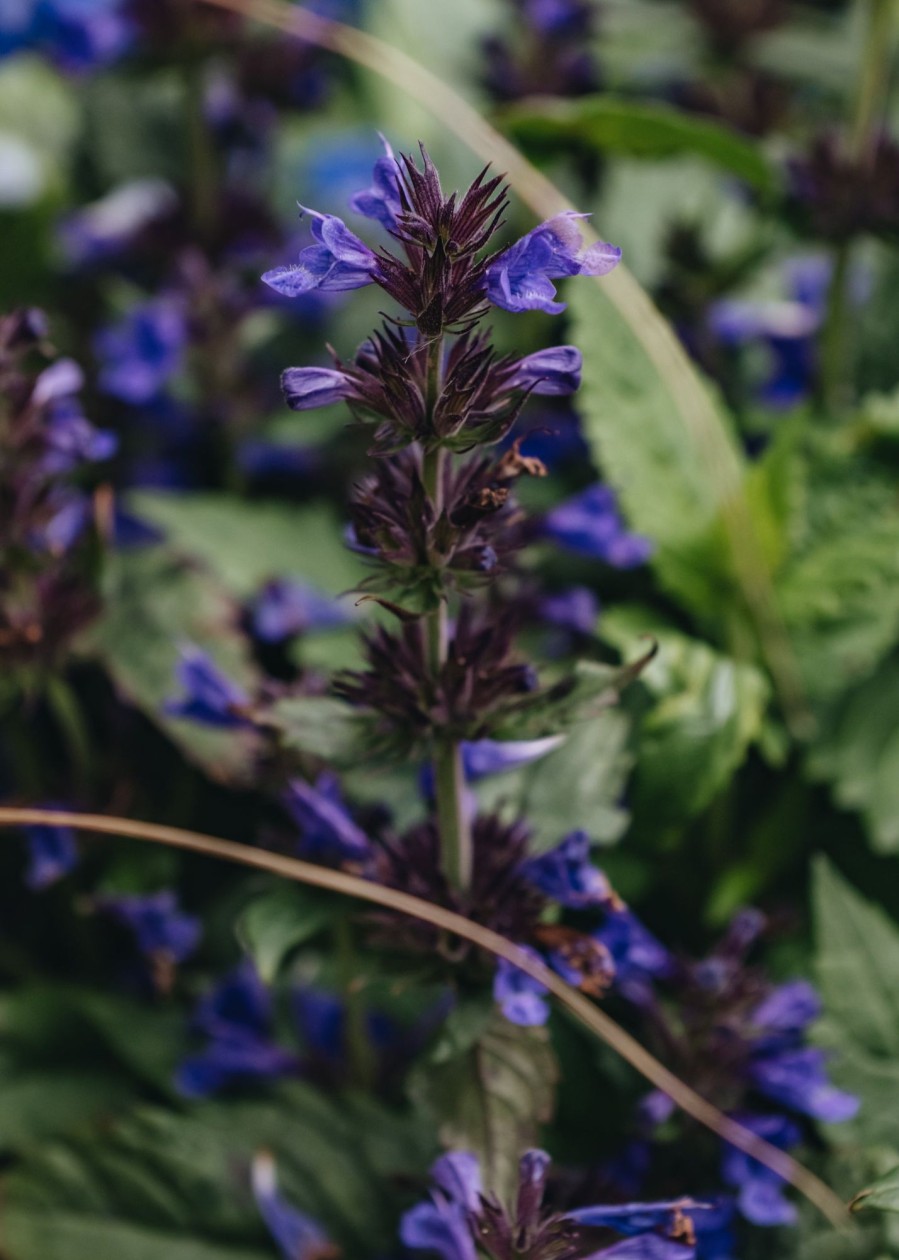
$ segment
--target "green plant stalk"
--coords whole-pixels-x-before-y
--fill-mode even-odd
[[[846,157],[855,164],[863,168],[874,161],[878,128],[886,107],[893,50],[893,29],[896,13],[895,0],[861,0],[867,10],[867,22],[856,94],[845,146]],[[847,240],[834,247],[833,272],[829,289],[822,340],[821,398],[828,411],[839,415],[851,401],[850,383],[853,360],[852,322],[849,316],[849,295],[853,242]]]
[[[337,963],[346,1014],[346,1050],[352,1086],[365,1090],[371,1090],[375,1084],[376,1066],[367,1027],[367,1007],[358,981],[359,969],[351,920],[348,912],[338,915],[334,929]]]
[[[460,742],[438,735],[434,741],[433,752],[435,800],[442,869],[450,886],[464,892],[471,884],[473,856],[471,831],[464,804],[465,784]],[[431,675],[435,682],[447,658],[448,644],[448,610],[445,597],[441,591],[436,607],[426,614],[426,628]],[[424,452],[422,467],[423,486],[436,516],[443,510],[443,476],[448,453],[438,446]],[[432,416],[440,391],[443,350],[443,337],[436,337],[429,343],[426,405],[428,417]]]
[[[190,171],[189,197],[192,217],[196,228],[202,239],[208,238],[214,224],[217,211],[217,177],[215,153],[210,142],[210,133],[204,113],[204,89],[203,62],[190,44],[185,50],[183,67],[184,115]]]
[[[606,1044],[700,1124],[781,1176],[803,1194],[835,1228],[845,1230],[851,1222],[842,1200],[811,1171],[716,1108],[657,1059],[597,1005],[521,947],[497,933],[453,911],[367,879],[198,832],[118,817],[26,808],[0,807],[0,829],[35,825],[68,826],[89,832],[155,843],[232,862],[367,902],[419,919],[507,961],[543,985],[594,1036]]]

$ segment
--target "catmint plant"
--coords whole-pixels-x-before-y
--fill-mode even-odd
[[[332,367],[289,367],[281,378],[286,401],[297,412],[343,400],[357,421],[370,427],[374,469],[357,487],[352,505],[353,541],[374,568],[364,587],[401,621],[398,632],[382,626],[364,636],[368,669],[346,673],[337,681],[337,694],[371,715],[377,745],[396,755],[431,758],[441,869],[449,887],[467,894],[475,878],[478,823],[466,805],[462,744],[491,736],[540,690],[535,671],[514,651],[514,620],[494,593],[498,576],[513,569],[521,515],[511,495],[517,478],[545,471],[514,444],[496,458],[489,450],[507,437],[530,394],[566,395],[578,387],[580,356],[575,347],[563,346],[517,358],[495,352],[483,324],[491,305],[512,311],[561,312],[555,282],[577,274],[603,275],[616,265],[620,251],[602,241],[585,248],[575,212],[563,212],[500,252],[488,252],[507,203],[501,178],[482,172],[463,195],[445,195],[431,159],[396,158],[389,148],[375,166],[372,186],[352,199],[355,211],[380,223],[392,237],[391,248],[372,249],[334,215],[308,210],[314,243],[302,251],[296,263],[266,273],[265,283],[288,296],[377,285],[400,307],[347,363],[335,357]]]

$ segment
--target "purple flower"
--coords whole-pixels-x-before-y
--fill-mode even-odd
[[[777,1051],[763,1057],[754,1057],[749,1067],[750,1078],[756,1089],[770,1099],[794,1110],[829,1123],[840,1123],[853,1117],[859,1108],[859,1099],[831,1085],[825,1074],[825,1053],[814,1046]]]
[[[115,434],[95,428],[83,415],[77,403],[71,401],[58,403],[52,406],[45,430],[45,436],[48,448],[41,465],[49,473],[57,475],[73,471],[82,463],[100,462],[112,458],[118,447],[118,440]]]
[[[559,748],[565,741],[565,735],[555,735],[535,739],[519,741],[498,741],[487,739],[463,743],[462,748],[465,773],[468,779],[475,780],[518,768],[541,758]]]
[[[565,838],[553,849],[524,863],[520,871],[526,879],[562,906],[575,909],[608,904],[613,896],[611,888],[602,872],[590,862],[590,839],[585,831],[576,831]]]
[[[676,1215],[688,1208],[696,1208],[702,1206],[682,1198],[677,1200],[593,1206],[573,1210],[566,1213],[569,1218],[581,1225],[599,1228],[608,1228],[626,1236],[641,1235],[669,1224]]]
[[[554,301],[556,290],[553,280],[580,274],[603,275],[611,271],[620,260],[621,250],[601,241],[582,251],[582,237],[576,226],[576,219],[587,217],[569,210],[543,223],[506,250],[487,268],[487,296],[493,304],[509,311],[542,310],[553,315],[565,310],[565,304]]]
[[[185,693],[182,698],[167,701],[162,708],[168,716],[184,718],[206,725],[227,729],[247,727],[253,724],[247,715],[251,705],[250,697],[243,689],[230,681],[206,653],[199,648],[189,645],[181,649],[181,660],[177,672],[177,678]]]
[[[146,178],[120,185],[101,199],[66,216],[58,226],[58,238],[69,263],[77,267],[94,265],[115,257],[128,247],[141,231],[176,208],[178,199],[174,189],[162,179]]]
[[[519,360],[509,384],[514,388],[526,390],[538,395],[551,396],[570,395],[579,389],[581,382],[582,358],[580,350],[573,346],[564,345],[535,352]]]
[[[820,1016],[822,1008],[821,1000],[813,986],[805,980],[795,979],[774,988],[751,1013],[750,1021],[766,1034],[781,1034],[796,1035],[801,1033]]]
[[[82,370],[74,360],[64,358],[57,360],[42,371],[35,382],[32,394],[32,401],[35,406],[42,407],[55,404],[68,399],[79,392],[85,382]]]
[[[390,232],[396,227],[398,216],[403,212],[399,192],[399,168],[392,149],[388,142],[382,137],[386,154],[376,160],[373,170],[373,181],[371,187],[352,196],[350,200],[350,206],[356,213],[379,222]]]
[[[14,0],[0,7],[0,57],[26,49],[45,53],[65,70],[86,71],[108,63],[116,58],[127,48],[133,33],[132,23],[126,14],[124,0]]]
[[[594,938],[608,949],[615,967],[615,989],[639,1007],[653,1003],[653,981],[670,975],[673,965],[672,956],[628,908],[624,907],[610,912],[599,930],[594,933]]]
[[[549,1005],[546,999],[547,988],[515,965],[503,959],[498,959],[492,994],[507,1020],[521,1026],[539,1026],[545,1024],[549,1017]],[[536,962],[542,962],[539,953],[527,946],[519,947]]]
[[[600,610],[599,601],[594,592],[587,587],[577,586],[554,595],[545,596],[540,602],[539,611],[542,618],[550,624],[566,631],[587,635],[594,633]]]
[[[25,877],[26,886],[35,891],[44,890],[72,871],[77,864],[78,851],[74,833],[70,827],[41,824],[23,828],[29,849],[29,864]],[[43,805],[45,809],[61,808],[53,805]]]
[[[484,1194],[477,1157],[465,1151],[444,1156],[431,1168],[435,1186],[429,1199],[404,1215],[399,1233],[407,1248],[434,1253],[443,1260],[473,1260],[482,1254],[496,1258],[517,1255],[542,1256],[583,1254],[577,1225],[599,1225],[628,1236],[625,1242],[595,1253],[591,1260],[609,1256],[624,1256],[632,1260],[690,1260],[692,1249],[674,1241],[682,1226],[688,1227],[684,1212],[702,1207],[687,1200],[583,1209],[560,1216],[548,1213],[543,1204],[550,1157],[541,1150],[528,1150],[520,1159],[517,1193],[511,1210],[493,1197]]]
[[[347,624],[353,619],[333,597],[321,593],[306,584],[285,579],[275,579],[266,584],[252,605],[252,622],[254,634],[263,642],[277,643],[312,630],[333,629]]]
[[[131,405],[139,406],[153,401],[180,367],[188,335],[187,322],[180,302],[173,298],[159,298],[136,306],[118,323],[100,332],[95,341],[96,352],[101,361],[99,386],[107,393]]]
[[[303,411],[333,404],[351,397],[354,391],[353,379],[340,370],[316,367],[302,368],[288,368],[281,375],[281,385],[286,403],[293,411]]]
[[[244,441],[238,448],[237,457],[241,471],[251,481],[287,491],[295,491],[298,483],[307,482],[320,471],[322,460],[319,450],[313,445],[290,445],[258,439]]]
[[[728,1145],[723,1158],[722,1173],[724,1180],[738,1191],[737,1204],[740,1213],[753,1224],[764,1226],[791,1224],[796,1221],[796,1209],[784,1197],[785,1182],[778,1174],[736,1148]],[[801,1135],[795,1124],[783,1117],[740,1115],[736,1119],[749,1130],[781,1149],[787,1149],[797,1144]]]
[[[544,522],[544,533],[554,542],[577,555],[600,560],[617,568],[628,569],[642,565],[652,553],[652,544],[647,540],[627,531],[620,516],[613,491],[609,488],[597,483],[564,502],[548,514]]]
[[[177,963],[182,962],[194,952],[199,942],[202,930],[199,919],[181,912],[175,893],[170,890],[163,890],[157,893],[145,895],[103,895],[97,898],[97,906],[133,933],[140,952],[150,960],[161,957]]]
[[[278,1193],[275,1161],[268,1152],[259,1152],[254,1159],[252,1167],[252,1184],[255,1201],[265,1224],[285,1260],[323,1260],[327,1256],[336,1254],[325,1232],[317,1222],[291,1205]]]
[[[330,775],[321,775],[314,786],[297,779],[290,782],[284,797],[284,804],[303,832],[299,850],[302,856],[317,861],[331,860],[364,863],[370,859],[372,851],[371,841],[353,820],[341,796],[337,779]]]
[[[63,556],[72,548],[87,526],[91,516],[91,500],[79,491],[69,488],[59,488],[50,497],[51,514],[34,532],[33,539],[35,546],[55,556]]]
[[[406,1212],[401,1220],[400,1237],[406,1247],[435,1254],[442,1260],[478,1260],[469,1218],[471,1213],[477,1210],[483,1190],[478,1158],[470,1152],[455,1152],[442,1156],[433,1166],[431,1172],[436,1185],[429,1199]]]
[[[302,212],[312,217],[312,233],[318,244],[303,249],[296,264],[271,270],[262,275],[263,282],[287,297],[296,297],[314,290],[325,291],[345,291],[365,286],[373,281],[373,273],[377,265],[376,255],[337,217],[301,207]]]
[[[251,963],[243,963],[200,1002],[194,1017],[194,1025],[208,1037],[208,1044],[202,1051],[187,1058],[177,1070],[176,1085],[185,1096],[196,1098],[208,1097],[229,1085],[245,1081],[274,1079],[296,1070],[298,1063],[296,1055],[275,1044],[272,1039],[272,999]]]
[[[589,3],[585,5],[584,0],[525,0],[525,19],[530,26],[541,35],[551,37],[563,37],[584,33],[589,27],[591,13]]]

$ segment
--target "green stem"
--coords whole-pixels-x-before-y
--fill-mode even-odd
[[[342,913],[337,916],[334,929],[337,963],[345,1010],[346,1049],[350,1079],[353,1085],[363,1090],[370,1090],[374,1085],[376,1069],[367,1026],[367,1009],[359,984],[359,971],[351,921],[349,915]]]
[[[852,251],[850,241],[843,241],[836,246],[833,253],[833,269],[828,290],[827,303],[821,338],[821,398],[828,412],[838,414],[848,404],[850,352],[847,317],[848,297],[848,281]]]
[[[867,8],[867,22],[856,96],[845,148],[847,160],[861,168],[875,160],[878,128],[883,116],[887,99],[893,50],[893,30],[895,0],[863,0]],[[838,415],[851,401],[850,386],[853,358],[852,322],[849,316],[849,291],[853,243],[847,240],[835,247],[833,273],[830,285],[822,341],[821,397],[827,410]]]
[[[439,833],[442,869],[451,887],[463,892],[471,884],[473,858],[471,832],[465,809],[465,782],[460,743],[437,736],[433,750],[436,812]],[[425,615],[430,671],[435,682],[448,656],[448,611],[445,599],[441,595],[435,608]],[[422,477],[424,488],[436,514],[443,509],[443,479],[447,453],[439,447],[424,451]],[[440,391],[443,351],[442,338],[435,338],[428,346],[427,397],[427,414],[431,417]]]
[[[183,67],[184,101],[184,115],[189,172],[188,178],[191,213],[195,227],[201,238],[207,238],[215,222],[217,210],[217,179],[216,158],[204,112],[204,67],[198,51],[190,45],[185,51]]]

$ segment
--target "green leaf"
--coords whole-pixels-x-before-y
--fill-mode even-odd
[[[255,738],[251,732],[207,729],[195,723],[168,717],[163,711],[164,702],[178,692],[176,672],[181,644],[192,643],[208,652],[234,682],[251,688],[255,675],[248,658],[246,642],[237,630],[237,609],[222,588],[209,575],[198,571],[158,546],[108,557],[104,579],[104,614],[81,641],[81,651],[99,658],[122,693],[170,736],[188,758],[199,763],[212,777],[228,781],[246,776],[252,764]]]
[[[899,930],[881,908],[869,902],[839,875],[823,855],[816,861],[813,889],[817,946],[816,968],[828,1016],[840,1024],[851,1042],[867,1052],[899,1062]]]
[[[814,777],[830,782],[838,806],[860,812],[873,846],[882,853],[899,852],[899,739],[896,728],[896,714],[899,709],[899,661],[892,660],[882,665],[868,681],[850,691],[840,705],[828,715],[825,728],[810,753],[809,769]]]
[[[275,1253],[249,1191],[248,1171],[254,1153],[264,1147],[274,1152],[284,1197],[318,1220],[353,1255],[370,1255],[391,1246],[399,1206],[392,1182],[422,1172],[434,1150],[425,1126],[369,1100],[334,1101],[299,1081],[260,1099],[203,1104],[184,1116],[149,1109],[133,1115],[94,1139],[46,1145],[4,1178],[3,1247],[8,1260],[89,1260],[109,1256],[121,1260],[214,1260],[264,1260]]]
[[[32,1146],[42,1140],[81,1130],[120,1112],[134,1099],[134,1089],[124,1080],[109,1073],[95,1070],[63,1070],[56,1072],[43,1065],[40,1070],[0,1075],[0,1153],[5,1154]]]
[[[496,724],[493,733],[497,739],[524,739],[550,735],[595,717],[617,703],[620,696],[640,675],[656,649],[652,646],[637,659],[621,667],[615,667],[583,659],[557,683],[549,685],[542,694],[530,698],[526,706],[514,710]]]
[[[671,630],[656,631],[659,651],[640,677],[653,702],[640,723],[632,797],[634,813],[654,829],[676,828],[700,814],[724,788],[761,734],[770,688],[764,675],[755,666],[734,662],[703,643]],[[614,610],[603,620],[603,636],[620,645],[629,643],[642,620],[640,610]]]
[[[619,803],[634,761],[629,745],[632,724],[629,716],[619,709],[608,709],[597,717],[574,726],[558,749],[530,765],[483,781],[476,789],[482,809],[488,810],[504,806],[524,816],[533,832],[532,847],[537,851],[548,849],[557,843],[565,832],[575,829],[585,829],[596,843],[612,844],[620,839],[628,823],[628,813]]]
[[[822,854],[816,861],[813,884],[817,976],[827,1014],[819,1030],[819,1039],[833,1054],[828,1070],[837,1084],[862,1098],[861,1110],[846,1130],[865,1146],[899,1147],[899,930],[881,908],[868,901],[844,880]]]
[[[343,545],[340,523],[330,510],[317,507],[300,509],[279,503],[245,501],[219,492],[187,495],[145,491],[131,496],[129,502],[138,515],[162,529],[173,548],[203,563],[235,598],[244,599],[254,594],[267,579],[277,576],[304,579],[334,596],[356,587],[366,571],[357,557]]]
[[[357,764],[365,746],[366,718],[344,702],[328,697],[294,697],[278,701],[270,709],[268,715],[277,726],[286,747],[295,751],[309,754],[337,765],[351,767]]]
[[[675,107],[643,101],[616,98],[606,94],[579,98],[575,101],[543,100],[506,109],[499,117],[503,128],[524,146],[557,152],[560,145],[568,144],[595,149],[599,153],[614,153],[656,160],[682,154],[698,155],[766,195],[775,191],[779,182],[776,166],[768,160],[758,144],[724,124],[683,112]]]
[[[434,1063],[427,1062],[416,1067],[408,1085],[413,1102],[437,1125],[441,1142],[449,1148],[473,1150],[480,1158],[485,1188],[509,1202],[517,1182],[518,1161],[524,1150],[537,1144],[539,1127],[552,1117],[558,1071],[546,1029],[518,1027],[496,1014],[491,1024],[477,1042],[460,1055]]]
[[[615,489],[630,527],[649,538],[656,548],[650,562],[663,585],[703,618],[714,616],[730,596],[734,580],[719,518],[727,489],[723,478],[711,475],[705,458],[716,443],[724,443],[731,459],[739,461],[729,421],[721,415],[721,427],[712,444],[706,435],[694,435],[681,419],[673,389],[598,284],[582,283],[568,290],[572,317],[572,340],[584,351],[583,385],[578,398],[585,434],[606,481]]]
[[[807,426],[803,454],[803,493],[791,520],[792,549],[777,575],[777,594],[809,695],[821,711],[869,676],[894,646],[899,636],[899,504],[895,491],[895,473],[888,465],[859,449],[851,431],[834,433]]]
[[[856,1212],[864,1210],[877,1210],[889,1212],[899,1212],[899,1166],[875,1181],[872,1185],[861,1191],[853,1198],[849,1206],[851,1211]]]
[[[332,899],[319,890],[288,886],[278,886],[265,895],[254,899],[244,910],[237,923],[236,931],[243,948],[252,957],[263,980],[268,984],[273,983],[284,961],[295,948],[311,939],[331,922],[334,912]]]

